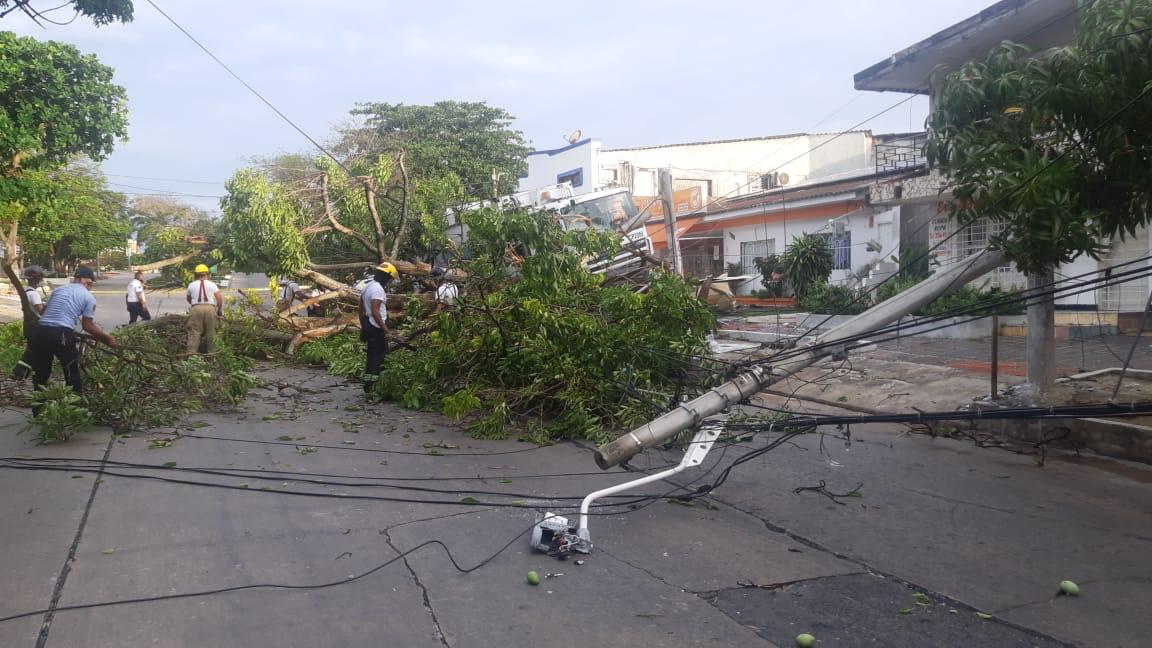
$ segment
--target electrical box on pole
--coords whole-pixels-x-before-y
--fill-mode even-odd
[[[673,187],[671,170],[667,168],[659,169],[659,186],[664,212],[664,219],[667,236],[667,245],[673,269],[676,274],[683,274],[683,267],[680,252],[678,238],[676,234],[676,221],[675,204],[673,196]]]

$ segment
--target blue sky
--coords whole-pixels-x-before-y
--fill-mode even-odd
[[[673,0],[584,0],[575,3],[351,0],[154,0],[162,8],[312,136],[325,142],[356,102],[430,103],[439,100],[486,101],[517,116],[516,126],[539,148],[557,148],[575,128],[614,147],[844,129],[902,99],[902,95],[854,91],[852,74],[986,7],[992,0],[715,0],[708,2]],[[0,28],[42,39],[70,42],[116,69],[116,81],[128,90],[131,112],[129,137],[102,166],[116,189],[130,192],[166,191],[213,196],[223,194],[223,181],[255,157],[309,150],[309,144],[142,0],[136,0],[136,21],[97,28],[79,18],[70,25],[39,28],[18,12],[0,20]],[[919,98],[866,125],[878,133],[922,127],[927,99]],[[215,197],[188,197],[189,202],[214,210]],[[38,9],[59,5],[59,0],[33,0]],[[49,15],[64,22],[72,13],[62,9]],[[146,180],[124,176],[141,176],[198,182]]]

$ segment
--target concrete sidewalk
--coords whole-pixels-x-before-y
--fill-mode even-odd
[[[68,611],[0,623],[0,646],[159,646],[531,646],[571,641],[590,646],[790,646],[798,632],[813,632],[824,646],[1133,646],[1143,641],[1152,588],[1152,470],[1119,462],[1052,460],[1041,469],[1028,458],[955,441],[906,436],[896,428],[853,429],[853,444],[812,434],[735,469],[730,479],[708,499],[684,507],[662,499],[599,510],[590,525],[596,549],[582,566],[533,553],[523,533],[533,522],[532,508],[569,511],[589,491],[634,477],[621,470],[597,471],[588,448],[574,443],[538,448],[513,441],[473,441],[438,415],[360,403],[358,387],[313,371],[276,369],[269,388],[259,390],[235,412],[192,416],[171,446],[152,448],[148,437],[114,438],[107,432],[87,434],[64,445],[38,447],[16,434],[23,416],[7,409],[0,414],[0,455],[33,459],[68,458],[57,472],[0,467],[0,573],[0,617],[56,606],[164,595],[260,583],[309,584],[346,581],[431,540],[441,541],[463,569],[496,556],[472,573],[459,573],[441,546],[426,546],[363,578],[324,589],[252,589],[210,596]],[[704,484],[742,453],[766,441],[761,437],[712,452],[705,470],[683,474],[682,483]],[[792,492],[822,479],[836,492],[863,482],[862,495],[841,505],[815,492]],[[633,461],[637,470],[678,460],[678,452],[651,451]],[[1061,579],[1079,581],[1085,592],[1079,598],[1052,597]],[[105,456],[149,467],[82,464]],[[538,588],[524,583],[530,568],[545,578]],[[199,467],[233,472],[226,475],[181,471]],[[666,494],[668,484],[639,489],[648,494]],[[183,485],[144,476],[198,482]]]

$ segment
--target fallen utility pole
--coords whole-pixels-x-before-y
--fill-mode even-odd
[[[851,340],[887,325],[925,306],[939,297],[983,275],[1004,263],[1005,259],[1001,252],[989,250],[974,255],[945,271],[873,307],[850,320],[833,328],[816,339],[818,348],[769,367],[753,367],[730,381],[599,448],[595,454],[595,460],[600,469],[608,469],[642,451],[697,425],[705,419],[747,399],[772,383],[792,375],[834,351],[845,351],[845,346],[837,350],[835,344],[838,340]]]
[[[726,383],[599,448],[595,454],[595,462],[603,470],[617,465],[645,449],[669,440],[683,431],[699,427],[704,420],[748,399],[769,385],[794,374],[828,355],[846,352],[853,341],[898,320],[1005,263],[1003,252],[985,250],[893,297],[819,336],[810,350],[771,366],[754,366]],[[701,436],[698,431],[679,466],[664,473],[649,476],[589,494],[582,502],[578,527],[555,535],[555,544],[568,552],[590,553],[592,547],[588,526],[588,511],[593,501],[607,494],[617,493],[670,475],[701,463],[714,438]]]

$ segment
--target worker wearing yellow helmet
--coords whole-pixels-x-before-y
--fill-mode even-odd
[[[385,288],[390,282],[399,278],[399,272],[392,263],[382,262],[374,268],[373,279],[366,284],[361,293],[359,318],[361,330],[361,339],[366,345],[366,360],[364,378],[364,394],[371,394],[384,359],[388,352],[387,335],[387,296]]]
[[[216,284],[208,279],[210,270],[206,264],[199,264],[194,268],[195,280],[187,286],[186,299],[190,306],[187,328],[188,335],[186,351],[190,354],[200,353],[203,347],[205,353],[213,353],[217,320],[223,316],[223,296]]]

